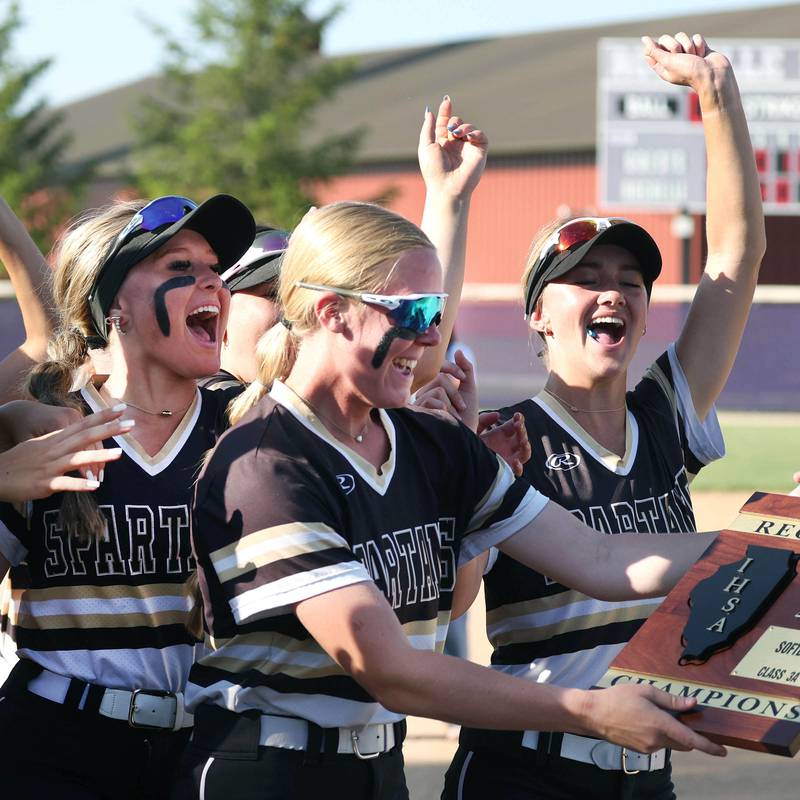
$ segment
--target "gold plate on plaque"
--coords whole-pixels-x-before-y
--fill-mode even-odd
[[[768,627],[732,671],[731,675],[793,686],[800,686],[800,631],[793,629],[773,625]]]

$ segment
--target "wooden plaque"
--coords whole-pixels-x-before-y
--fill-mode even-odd
[[[649,683],[672,694],[697,697],[697,710],[680,716],[684,723],[711,739],[726,745],[793,757],[800,747],[800,578],[796,564],[800,555],[800,497],[757,493],[747,501],[732,524],[724,530],[615,659],[598,685],[604,687],[625,683]]]

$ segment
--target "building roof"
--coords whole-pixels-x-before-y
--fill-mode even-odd
[[[362,165],[404,163],[415,160],[417,131],[426,105],[435,109],[443,92],[451,95],[458,114],[486,129],[494,157],[592,151],[595,146],[596,50],[599,37],[636,37],[646,33],[653,35],[681,30],[703,33],[713,47],[714,38],[788,38],[800,36],[800,3],[731,12],[671,17],[595,27],[575,28],[362,54],[356,75],[339,92],[334,100],[319,109],[312,130],[339,133],[363,126],[367,131],[357,158]],[[134,137],[131,126],[141,99],[158,91],[159,79],[151,77],[62,107],[66,126],[75,137],[68,153],[68,162],[95,161],[103,174],[111,175],[123,169]]]

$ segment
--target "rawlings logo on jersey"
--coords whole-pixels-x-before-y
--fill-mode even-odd
[[[346,495],[350,494],[355,489],[355,481],[353,475],[349,474],[337,474],[336,478],[341,488]]]
[[[568,471],[577,467],[581,462],[580,456],[574,453],[565,452],[563,453],[554,453],[549,456],[544,465],[549,469],[560,471]]]

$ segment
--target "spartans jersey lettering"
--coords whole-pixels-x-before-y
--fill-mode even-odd
[[[83,541],[65,532],[60,515],[61,494],[27,504],[21,509],[0,503],[0,550],[11,564],[13,631],[19,654],[54,672],[114,688],[148,688],[182,692],[196,645],[185,627],[192,604],[184,584],[194,568],[190,537],[192,489],[203,458],[225,426],[225,409],[231,395],[201,389],[170,439],[156,456],[149,456],[129,434],[102,443],[106,447],[122,447],[122,458],[105,466],[105,479],[93,495],[107,522],[102,538]],[[105,405],[92,387],[81,390],[88,409],[97,411]]]
[[[562,405],[546,392],[501,411],[503,419],[520,410],[524,415],[533,452],[523,475],[540,492],[566,508],[587,525],[609,534],[634,531],[657,533],[696,530],[688,484],[700,467],[725,453],[721,433],[713,409],[702,424],[696,417],[688,386],[672,345],[649,369],[639,384],[627,396],[626,449],[622,457],[606,450],[580,428]],[[499,670],[540,682],[583,688],[592,687],[612,660],[661,600],[601,602],[568,588],[499,554],[485,578],[488,635],[493,646],[492,666]]]
[[[390,442],[390,455],[379,471],[335,437],[278,381],[267,398],[221,440],[198,483],[192,533],[212,650],[192,668],[186,694],[190,708],[210,702],[239,712],[251,709],[306,718],[326,728],[396,721],[402,717],[383,708],[335,663],[307,632],[293,613],[293,605],[303,600],[359,582],[372,581],[386,597],[414,647],[429,650],[442,647],[448,623],[456,565],[512,535],[540,512],[547,500],[518,479],[464,427],[425,413],[403,409],[378,412]]]

